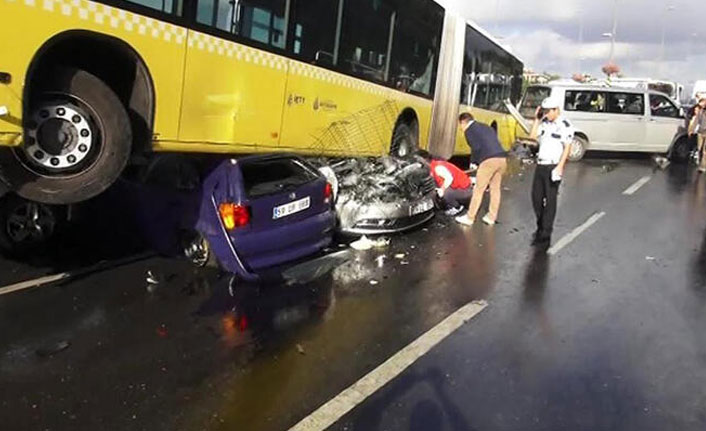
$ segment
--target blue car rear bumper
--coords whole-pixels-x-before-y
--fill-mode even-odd
[[[257,281],[267,269],[280,266],[317,253],[331,244],[336,218],[333,209],[314,216],[278,227],[254,232],[236,231],[229,233],[222,226],[214,202],[211,216],[203,218],[199,224],[199,230],[210,243],[212,251],[224,269],[237,275],[247,281]]]

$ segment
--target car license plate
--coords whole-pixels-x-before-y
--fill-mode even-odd
[[[310,196],[302,199],[279,206],[278,206],[273,209],[273,218],[274,220],[278,219],[297,213],[301,212],[309,208],[311,203]]]
[[[411,216],[413,216],[421,214],[426,212],[432,209],[433,207],[433,202],[429,199],[425,199],[425,200],[416,204],[412,206],[410,210]]]

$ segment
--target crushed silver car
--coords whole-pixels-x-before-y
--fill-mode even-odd
[[[389,157],[376,158],[347,159],[332,163],[322,171],[337,188],[336,201],[336,209],[339,221],[339,230],[346,234],[382,234],[405,231],[425,223],[434,217],[435,183],[431,176],[429,167],[423,159],[415,158],[406,160]],[[331,178],[331,173],[335,174],[335,178]]]

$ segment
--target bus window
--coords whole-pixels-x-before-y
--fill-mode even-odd
[[[286,0],[198,0],[197,17],[197,22],[270,46],[283,49],[286,44],[286,27],[284,18],[285,12]]]
[[[388,4],[380,0],[349,0],[344,2],[344,8],[340,51],[338,59],[338,67],[347,73],[375,82],[384,83],[391,39],[392,35],[390,29],[396,16]]]
[[[335,66],[334,57],[338,19],[338,1],[326,0],[307,0],[295,2],[293,7],[294,25],[294,36],[291,48],[292,52],[308,63],[327,66]]]
[[[434,5],[416,1],[400,11],[396,18],[392,55],[388,81],[395,88],[404,91],[410,91],[430,96],[433,92],[437,60],[439,52],[439,42],[443,24],[443,16],[435,11]],[[413,8],[418,5],[419,11]],[[420,17],[424,17],[424,21],[419,20]]]
[[[504,101],[509,99],[514,103],[518,103],[522,85],[522,64],[511,56],[502,48],[470,26],[466,26],[465,49],[463,72],[463,78],[460,99],[462,104],[496,112],[506,113]]]
[[[159,11],[174,15],[181,16],[182,12],[183,2],[182,0],[123,0],[125,1]]]

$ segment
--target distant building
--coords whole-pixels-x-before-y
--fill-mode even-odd
[[[524,82],[529,85],[536,84],[545,84],[555,79],[555,77],[546,73],[537,73],[529,69],[525,69],[523,73]]]

